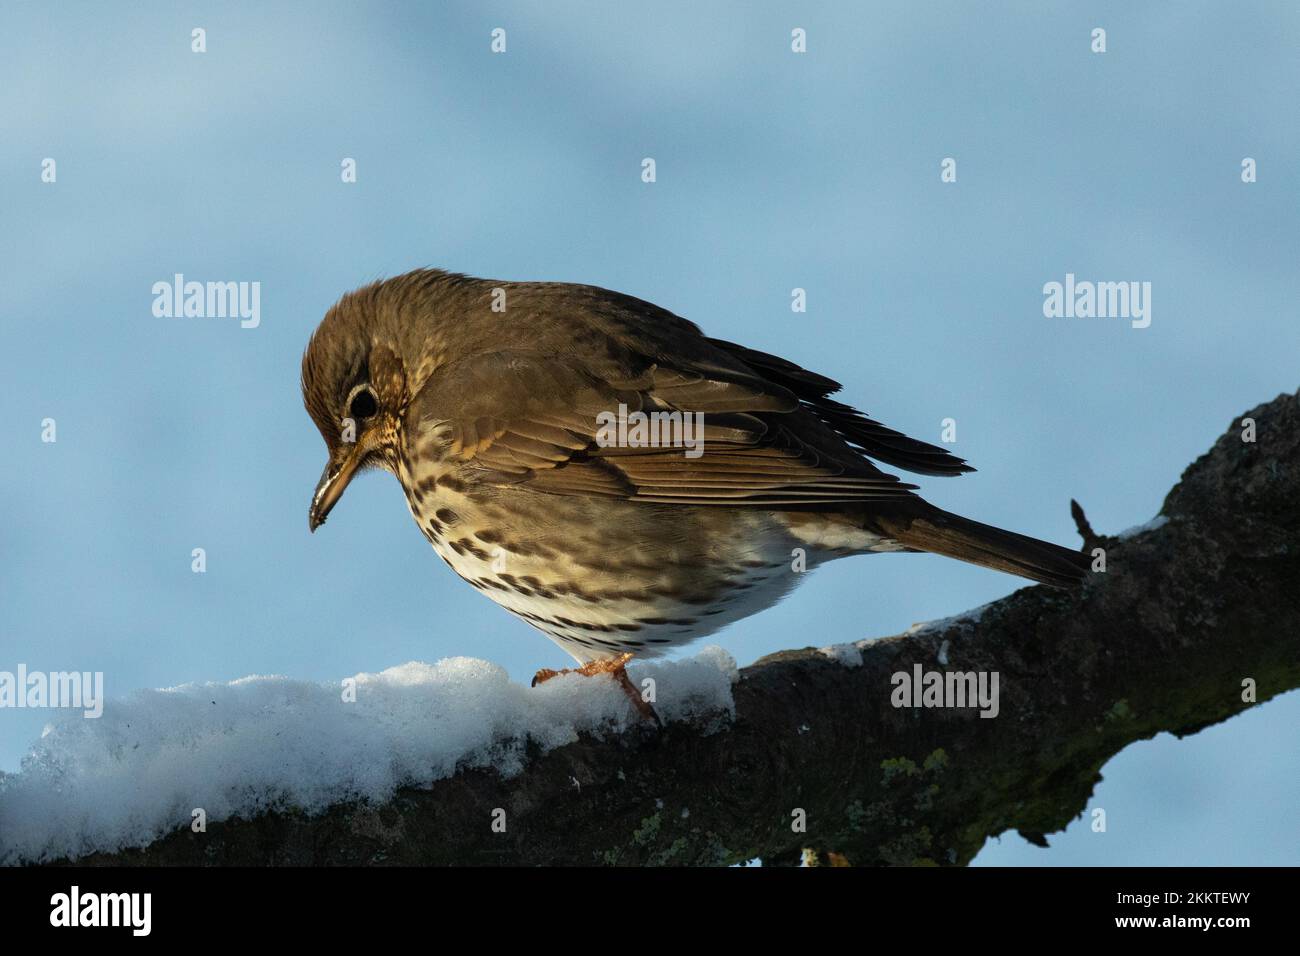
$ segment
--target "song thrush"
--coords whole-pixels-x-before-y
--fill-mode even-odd
[[[303,402],[328,446],[329,459],[311,502],[310,529],[318,528],[360,468],[381,466],[399,478],[415,522],[445,562],[465,581],[549,636],[592,673],[629,654],[649,657],[771,606],[823,561],[870,552],[930,551],[1061,587],[1077,584],[1088,569],[1081,553],[953,515],[930,505],[869,459],[925,475],[946,476],[974,470],[944,449],[911,439],[830,398],[841,385],[781,358],[704,335],[696,325],[646,301],[588,285],[493,281],[424,269],[347,293],[328,311],[302,357]],[[683,443],[693,425],[697,446],[636,444],[626,422],[654,412]]]

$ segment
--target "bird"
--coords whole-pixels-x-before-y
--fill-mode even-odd
[[[658,656],[776,604],[820,564],[860,554],[928,551],[1060,588],[1079,586],[1090,570],[1083,553],[956,515],[929,504],[907,483],[876,464],[931,477],[952,477],[975,470],[948,450],[907,436],[832,398],[841,384],[783,358],[705,334],[696,324],[648,301],[592,285],[489,280],[437,269],[420,269],[347,292],[328,310],[310,338],[301,361],[304,406],[325,441],[328,458],[309,505],[309,529],[317,531],[359,471],[378,467],[396,476],[418,529],[454,574],[559,644],[588,676],[611,673],[637,702],[625,672],[627,661]],[[566,670],[545,669],[534,684]]]

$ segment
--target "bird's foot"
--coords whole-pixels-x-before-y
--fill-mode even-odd
[[[534,687],[561,674],[576,673],[589,677],[610,673],[619,684],[637,711],[644,719],[651,720],[658,726],[662,728],[662,722],[652,705],[645,700],[627,675],[626,664],[635,656],[630,653],[625,653],[616,658],[590,661],[578,668],[561,670],[541,669],[535,675],[532,681]]]

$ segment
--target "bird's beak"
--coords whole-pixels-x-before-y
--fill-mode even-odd
[[[324,470],[314,493],[309,510],[309,528],[312,533],[324,523],[333,507],[341,497],[365,456],[367,451],[358,443],[340,446],[340,451],[331,457]]]

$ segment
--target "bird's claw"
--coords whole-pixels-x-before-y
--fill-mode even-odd
[[[630,653],[625,653],[616,658],[590,661],[578,668],[561,670],[541,669],[534,676],[531,686],[535,687],[539,684],[565,673],[577,673],[590,678],[602,674],[610,674],[624,691],[642,718],[653,721],[660,728],[664,724],[651,704],[645,700],[627,675],[626,664],[635,656]]]

